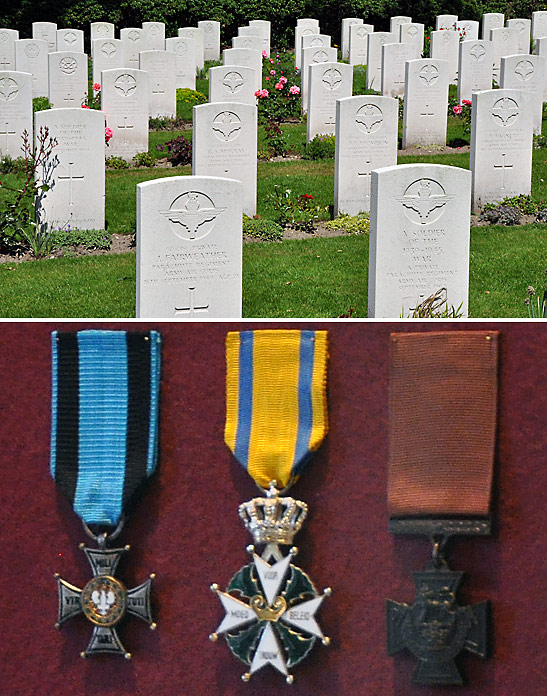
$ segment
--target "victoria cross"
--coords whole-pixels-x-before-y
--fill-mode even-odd
[[[416,597],[413,606],[387,600],[387,613],[388,653],[392,655],[406,648],[419,660],[411,681],[420,684],[462,684],[462,676],[453,660],[463,649],[483,658],[487,656],[487,620],[489,605],[488,601],[470,606],[458,606],[456,599],[456,592],[464,573],[451,571],[446,566],[413,573],[416,587]]]
[[[87,657],[99,653],[121,654],[128,660],[132,654],[126,651],[118,636],[115,628],[126,614],[131,614],[147,622],[153,631],[157,626],[152,620],[150,602],[150,589],[154,573],[142,584],[135,588],[128,590],[114,575],[117,566],[122,555],[129,547],[108,550],[98,549],[90,549],[81,544],[80,547],[85,553],[93,571],[93,577],[82,590],[68,583],[56,574],[59,595],[58,618],[55,627],[59,629],[65,621],[81,613],[94,625],[93,632],[86,650],[80,653],[81,657]]]

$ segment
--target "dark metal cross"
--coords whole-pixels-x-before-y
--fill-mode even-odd
[[[72,196],[73,188],[72,184],[73,180],[82,180],[86,177],[83,175],[74,176],[72,172],[73,162],[69,162],[69,171],[68,175],[60,176],[59,174],[58,179],[61,180],[68,180],[69,186],[69,204],[70,206],[74,205]]]
[[[81,544],[80,548],[84,551],[93,571],[93,577],[82,590],[68,583],[56,573],[59,597],[58,618],[55,627],[59,629],[65,621],[81,613],[95,626],[86,650],[80,653],[83,658],[99,653],[121,654],[128,660],[132,654],[126,651],[117,634],[115,627],[126,614],[131,614],[147,622],[153,631],[157,625],[152,621],[150,601],[150,593],[151,583],[155,575],[151,574],[145,582],[137,587],[129,590],[118,580],[114,576],[116,568],[123,553],[129,550],[129,546],[116,549],[90,549]]]
[[[505,170],[508,169],[512,169],[514,165],[510,164],[506,164],[506,159],[505,161],[506,153],[502,153],[502,163],[497,165],[493,164],[494,168],[503,170],[502,171],[502,189],[505,189]]]
[[[487,635],[489,602],[462,607],[457,604],[456,595],[463,573],[450,570],[445,566],[413,573],[416,590],[415,602],[412,606],[387,600],[388,654],[393,655],[407,648],[419,660],[411,681],[420,684],[462,684],[462,677],[454,661],[455,657],[464,650],[484,658],[487,656]]]
[[[179,308],[175,307],[175,316],[185,315],[194,316],[198,312],[208,314],[209,304],[204,304],[198,307],[195,303],[194,297],[195,287],[188,287],[189,295],[189,299],[188,306],[180,307]]]

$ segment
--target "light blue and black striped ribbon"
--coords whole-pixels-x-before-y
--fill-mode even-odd
[[[157,331],[142,333],[121,331],[88,330],[77,332],[52,332],[52,408],[51,475],[71,502],[76,513],[88,524],[116,526],[140,487],[156,468],[158,449],[158,427],[161,337]]]

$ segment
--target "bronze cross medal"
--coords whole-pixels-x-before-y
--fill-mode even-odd
[[[446,541],[446,536],[442,542],[434,541],[432,562],[424,572],[412,572],[417,593],[413,605],[387,600],[387,636],[388,654],[392,656],[406,648],[419,660],[412,678],[412,683],[432,685],[458,685],[464,683],[455,662],[456,655],[466,650],[485,659],[488,655],[488,630],[489,602],[485,601],[471,606],[459,606],[455,595],[464,573],[450,570],[443,554],[443,548]]]
[[[150,601],[150,591],[152,580],[156,576],[152,573],[143,584],[129,590],[113,575],[123,553],[129,550],[129,546],[116,549],[91,549],[80,543],[80,548],[84,551],[93,571],[93,577],[82,590],[68,583],[56,573],[59,594],[58,617],[55,627],[59,629],[65,621],[81,613],[95,626],[86,650],[80,653],[82,659],[98,653],[122,654],[126,659],[131,659],[131,653],[127,652],[117,634],[116,627],[126,614],[131,614],[147,622],[153,631],[157,626],[152,619]]]

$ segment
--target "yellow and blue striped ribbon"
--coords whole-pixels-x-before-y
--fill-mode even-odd
[[[237,459],[260,487],[267,488],[271,480],[276,480],[279,487],[285,487],[299,476],[307,463],[311,453],[319,448],[328,430],[328,421],[326,397],[326,373],[328,352],[327,331],[291,330],[258,330],[228,333],[226,341],[227,372],[226,389],[227,396],[226,411],[225,441]]]

